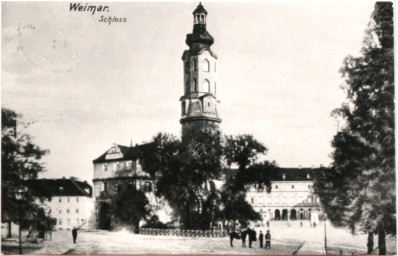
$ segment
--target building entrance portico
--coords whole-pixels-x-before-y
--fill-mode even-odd
[[[103,203],[98,204],[97,209],[97,220],[98,228],[104,230],[110,230],[111,228],[111,220],[110,205],[107,203],[101,202]]]

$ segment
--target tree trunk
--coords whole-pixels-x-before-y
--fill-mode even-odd
[[[12,223],[9,219],[8,224],[8,231],[7,238],[11,238],[12,237],[12,233],[11,228],[12,230],[11,224],[12,226]]]
[[[135,228],[134,233],[137,234],[139,234],[139,222],[141,221],[137,220],[139,221],[135,221],[135,226],[134,224]]]
[[[187,202],[186,207],[186,221],[185,226],[186,228],[184,229],[190,229],[190,211],[189,202]]]
[[[379,234],[378,239],[379,255],[386,255],[386,248],[385,237],[385,233],[384,229],[381,229],[380,231],[379,229],[378,236]]]
[[[367,252],[368,254],[372,254],[373,250],[374,242],[374,233],[372,232],[368,232],[368,238],[367,247],[368,251]]]

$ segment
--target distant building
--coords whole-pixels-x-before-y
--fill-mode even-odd
[[[93,161],[94,169],[94,177],[93,181],[94,185],[95,207],[97,228],[111,230],[112,221],[110,211],[111,198],[116,194],[129,187],[133,186],[138,190],[142,190],[146,194],[153,212],[158,215],[159,219],[164,222],[170,221],[170,211],[166,202],[159,198],[156,198],[154,193],[155,180],[142,170],[140,163],[139,156],[144,147],[149,147],[154,144],[145,144],[128,147],[114,144],[111,148]]]
[[[50,215],[52,217],[57,219],[56,229],[71,229],[74,227],[83,225],[88,222],[93,209],[92,192],[92,187],[85,181],[78,181],[76,178],[64,179],[46,179],[28,180],[25,184],[28,188],[35,191],[46,199],[43,206]]]
[[[314,173],[319,170],[315,168],[280,168],[272,179],[272,189],[271,193],[268,193],[264,190],[258,190],[253,188],[248,191],[246,196],[247,200],[252,206],[254,210],[262,215],[263,221],[276,220],[310,220],[312,224],[313,222],[319,223],[319,214],[321,211],[321,205],[318,197],[313,193]]]

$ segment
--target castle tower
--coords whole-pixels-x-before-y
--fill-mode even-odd
[[[207,12],[200,2],[193,14],[193,33],[186,35],[186,43],[189,47],[189,50],[185,50],[182,57],[184,64],[184,94],[180,99],[182,111],[182,115],[180,121],[182,125],[182,133],[189,131],[192,127],[197,126],[204,128],[218,129],[221,122],[218,105],[220,102],[217,98],[217,86],[216,82],[217,62],[217,55],[209,48],[214,42],[213,37],[206,31],[206,20]]]

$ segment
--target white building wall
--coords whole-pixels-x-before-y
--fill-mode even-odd
[[[272,189],[271,193],[267,193],[266,190],[262,191],[252,188],[246,193],[246,198],[256,212],[260,213],[264,221],[268,221],[275,218],[275,211],[279,210],[281,218],[283,209],[288,210],[288,217],[291,218],[291,211],[296,210],[296,218],[300,220],[300,213],[303,213],[304,219],[310,218],[310,212],[318,211],[319,207],[314,206],[319,203],[319,198],[313,194],[313,181],[275,181],[271,183]]]
[[[85,223],[87,223],[91,213],[93,212],[93,199],[89,197],[81,196],[53,196],[51,201],[47,203],[51,210],[51,216],[57,219],[56,229],[71,229],[74,227],[80,226]],[[86,224],[81,227],[85,228]]]

